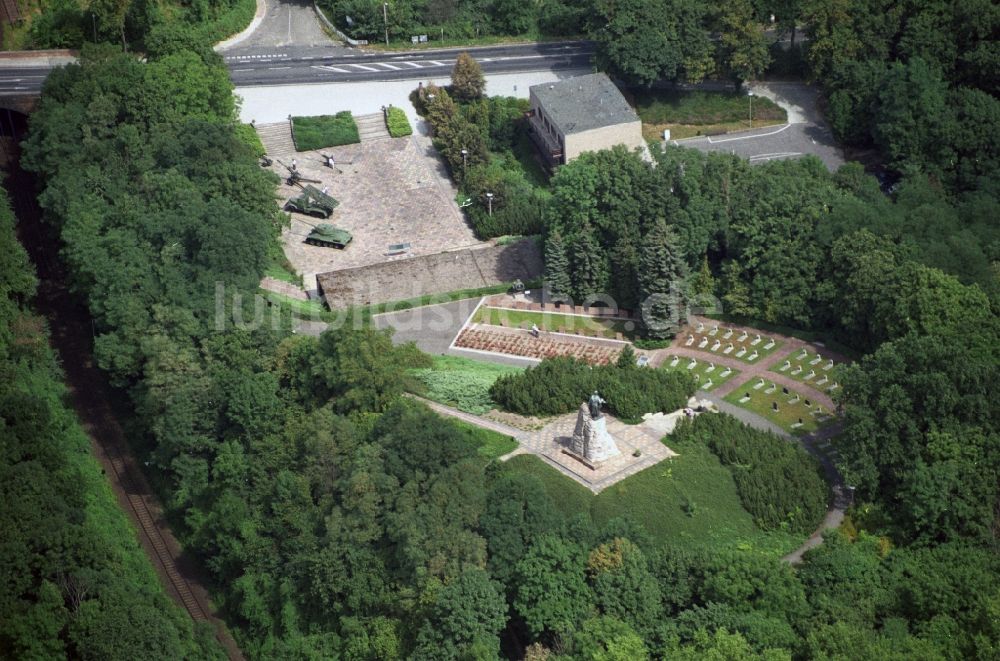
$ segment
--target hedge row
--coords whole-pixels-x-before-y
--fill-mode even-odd
[[[307,117],[292,117],[292,136],[297,151],[308,151],[343,145],[359,143],[360,139],[358,128],[352,114],[348,111],[342,111],[332,115],[326,115]]]
[[[555,415],[575,411],[596,389],[606,401],[609,411],[626,422],[638,422],[646,412],[669,412],[683,407],[696,388],[693,379],[685,373],[628,366],[609,365],[596,367],[569,357],[545,359],[538,365],[527,369],[523,373],[500,377],[489,390],[492,399],[509,411],[525,415]]]
[[[391,107],[387,109],[386,118],[386,123],[389,134],[395,138],[408,136],[412,134],[412,128],[405,113],[401,108],[395,107]]]

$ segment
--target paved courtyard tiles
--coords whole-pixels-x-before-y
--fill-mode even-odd
[[[553,465],[562,472],[596,493],[624,479],[669,457],[678,456],[660,441],[663,435],[644,424],[628,425],[607,414],[607,429],[621,453],[591,468],[562,450],[570,445],[577,418],[577,412],[560,417],[540,430],[528,434],[521,443],[527,450]],[[639,457],[633,456],[635,450],[641,451]]]
[[[412,256],[433,254],[479,244],[454,200],[454,190],[441,175],[439,156],[414,136],[283,155],[279,158],[288,166],[295,157],[297,170],[306,178],[318,180],[316,188],[328,187],[328,192],[341,203],[327,221],[293,213],[290,226],[282,231],[282,240],[287,258],[297,272],[303,275],[309,289],[317,273],[405,259]],[[350,231],[354,238],[350,245],[342,250],[307,245],[303,241],[315,225],[325,222]],[[286,184],[287,169],[276,161],[270,168],[283,178],[278,190],[279,204],[300,193],[299,188]],[[409,243],[406,254],[389,255],[389,245]],[[325,165],[324,155],[333,155],[337,167],[335,171]],[[263,135],[272,127],[260,126]],[[267,135],[269,142],[277,142],[275,137]]]

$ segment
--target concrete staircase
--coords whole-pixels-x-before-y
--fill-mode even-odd
[[[381,112],[372,114],[356,116],[355,119],[359,132],[360,139],[362,143],[387,139],[391,138],[386,127],[384,116]]]
[[[272,158],[284,160],[286,162],[296,155],[296,151],[292,139],[290,125],[287,121],[269,124],[257,124],[256,130],[265,148],[267,155]]]

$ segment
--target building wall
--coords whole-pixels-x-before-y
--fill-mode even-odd
[[[568,163],[585,151],[597,151],[610,148],[620,144],[626,146],[629,150],[645,147],[645,142],[642,136],[641,121],[637,120],[632,122],[590,130],[585,132],[571,134],[565,137],[565,147],[564,162]]]

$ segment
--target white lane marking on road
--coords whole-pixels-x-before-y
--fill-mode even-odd
[[[778,153],[761,154],[748,157],[748,161],[763,160],[768,160],[780,158],[785,158],[803,155],[798,152],[776,152]]]
[[[436,61],[438,60],[433,60],[429,62],[431,65],[438,66],[446,66],[446,62]]]
[[[714,144],[764,137],[771,136],[782,132],[791,127],[791,124],[786,124],[776,130],[765,133],[757,134],[753,135],[719,139],[713,140],[711,136],[707,137],[709,143]]]
[[[387,63],[376,63],[391,70],[398,70],[401,68],[400,67]]]
[[[352,73],[348,70],[328,65],[313,65],[311,68],[342,73]]]
[[[240,72],[253,71],[256,69],[250,68],[245,68],[241,69],[234,69],[231,71],[236,72]]]
[[[423,68],[423,65],[413,62],[407,61],[402,63],[410,66],[414,68]]]
[[[366,71],[375,72],[380,70],[375,68],[359,64],[350,64],[347,66],[350,66],[358,68]]]
[[[291,67],[290,66],[286,66],[284,67],[268,67],[268,70],[284,70],[291,69]]]

